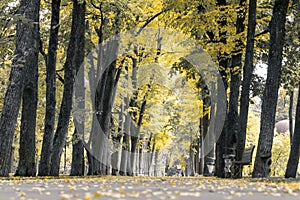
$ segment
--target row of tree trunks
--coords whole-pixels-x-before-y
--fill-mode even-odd
[[[278,91],[280,83],[280,75],[282,63],[282,52],[284,43],[285,33],[285,27],[286,17],[289,1],[290,0],[275,0],[272,18],[270,24],[270,37],[269,46],[268,67],[266,84],[263,97],[262,103],[261,122],[260,129],[260,133],[256,157],[252,177],[256,178],[261,177],[269,177],[270,173],[271,157],[271,153],[273,141],[275,121],[276,108],[278,96]]]
[[[29,147],[28,151],[34,149],[33,152],[27,152],[26,156],[22,153],[19,165],[18,173],[21,175],[34,175],[35,171],[35,128],[36,112],[30,110],[31,114],[27,112],[29,105],[35,106],[37,101],[36,96],[36,92],[37,87],[36,83],[37,79],[38,54],[39,50],[39,14],[40,0],[21,0],[18,12],[19,15],[24,17],[29,21],[21,20],[17,21],[16,34],[16,49],[14,53],[14,58],[12,63],[8,87],[6,93],[0,121],[0,176],[8,176],[10,172],[11,167],[12,145],[13,137],[21,102],[21,98],[27,98],[23,109],[24,113],[22,117],[23,127],[24,129],[21,134],[21,140],[27,140],[26,137],[33,137],[28,139],[27,146],[33,142],[34,142],[33,147]],[[27,164],[23,163],[25,157],[31,161]],[[23,96],[24,83],[26,83],[25,91],[25,95]],[[30,101],[31,97],[30,94],[35,95],[32,101]],[[26,122],[33,123],[27,125]],[[21,148],[26,148],[26,146],[22,146]],[[32,76],[28,74],[32,72]]]
[[[59,176],[60,163],[62,152],[65,145],[68,132],[69,122],[71,113],[73,93],[74,76],[76,71],[82,63],[84,51],[82,49],[82,42],[84,41],[81,30],[85,30],[84,21],[85,6],[85,2],[81,2],[74,0],[73,3],[72,19],[72,23],[70,39],[68,48],[66,61],[64,65],[64,88],[62,102],[60,110],[57,128],[54,137],[52,153],[51,160],[51,164],[50,175],[55,176]]]
[[[98,43],[99,47],[98,52],[97,65],[97,69],[95,75],[96,79],[96,93],[94,97],[95,107],[97,113],[95,117],[99,126],[100,135],[93,130],[92,133],[95,140],[100,140],[98,144],[94,141],[92,141],[93,145],[92,149],[88,150],[89,164],[89,175],[99,175],[97,174],[105,175],[110,174],[111,170],[110,166],[111,164],[111,156],[109,146],[111,145],[104,141],[109,141],[111,136],[111,130],[112,108],[116,92],[117,86],[121,72],[121,68],[117,70],[116,66],[118,55],[119,42],[117,36],[119,32],[119,26],[118,22],[119,18],[119,10],[115,18],[116,24],[115,35],[111,37],[107,43],[103,44],[104,38],[103,32],[104,18],[102,11],[102,3],[100,6],[95,8],[100,10],[101,23],[99,29],[97,29],[98,39],[99,37]]]

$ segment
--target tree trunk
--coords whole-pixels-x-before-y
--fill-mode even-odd
[[[100,150],[97,154],[99,154],[100,168],[100,174],[104,175],[108,175],[110,170],[111,160],[111,156],[109,147],[110,143],[108,142],[110,139],[110,132],[112,113],[112,108],[114,101],[117,86],[121,72],[121,69],[116,69],[118,54],[119,42],[117,37],[112,37],[108,43],[102,49],[103,33],[103,28],[104,18],[102,12],[102,8],[100,4],[101,21],[101,25],[98,31],[99,41],[99,47],[100,45],[98,56],[98,69],[101,69],[99,74],[97,76],[101,75],[100,79],[97,86],[95,100],[95,106],[97,110],[97,119],[100,125],[102,136],[106,138],[101,139]],[[119,24],[119,11],[117,11],[115,21],[116,25],[115,34],[117,35],[120,29]]]
[[[260,129],[260,133],[257,151],[254,168],[253,172],[252,177],[256,178],[261,177],[269,177],[270,173],[271,158],[271,154],[274,132],[275,120],[276,108],[278,96],[278,92],[280,81],[280,75],[282,63],[282,53],[285,35],[285,28],[286,16],[289,0],[276,0],[273,8],[273,12],[272,19],[270,23],[270,35],[268,63],[268,69],[267,76],[266,85],[262,102],[261,124]]]
[[[190,176],[195,176],[195,153],[193,149],[191,148],[190,147],[189,156],[189,164],[190,172]]]
[[[300,147],[300,94],[299,92],[298,96],[296,112],[295,126],[294,135],[292,140],[289,158],[285,174],[285,178],[296,178],[298,166],[299,165]],[[299,88],[300,90],[300,85]]]
[[[200,147],[199,151],[200,149],[199,164],[199,174],[202,175],[204,174],[204,169],[205,165],[204,160],[205,159],[204,152],[204,139],[202,133],[200,136]],[[204,123],[200,122],[200,130],[203,134],[204,131],[203,130],[204,128],[203,129],[203,124]]]
[[[199,175],[200,173],[200,158],[199,154],[200,150],[200,139],[198,136],[197,141],[197,145],[196,143],[195,148],[197,151],[196,155],[195,153],[195,159],[194,157],[195,162],[194,163],[195,173]],[[166,172],[167,174],[167,170],[166,168]]]
[[[85,145],[88,161],[88,170],[87,174],[90,175],[94,175],[99,174],[100,167],[100,163],[95,156],[97,151],[97,147],[99,147],[99,141],[100,135],[99,137],[100,130],[99,126],[96,124],[99,124],[96,115],[93,115],[92,120],[92,125],[90,135],[87,134],[88,138],[83,138],[84,140],[88,139],[88,141]],[[101,70],[98,65],[96,70],[95,68],[95,64],[94,59],[92,54],[87,55],[87,61],[90,65],[91,66],[89,70],[88,75],[90,89],[91,91],[95,91],[97,86],[97,72],[95,72]],[[95,93],[91,92],[89,97],[91,100],[95,99]],[[96,110],[96,105],[92,103],[92,110]],[[84,137],[86,137],[85,134]]]
[[[237,152],[236,159],[241,161],[245,147],[246,137],[247,124],[248,118],[249,103],[250,99],[249,97],[250,93],[250,86],[253,74],[254,67],[253,63],[254,51],[254,39],[256,23],[256,12],[257,0],[250,0],[249,4],[248,19],[247,42],[246,48],[245,63],[243,70],[243,77],[241,94],[240,101],[240,107],[239,126],[239,130],[237,136],[237,149],[236,154]],[[240,176],[239,174],[238,177]]]
[[[294,130],[293,125],[293,115],[294,99],[294,90],[293,88],[290,92],[289,108],[289,125],[290,141],[290,145],[292,145],[293,133],[294,132],[293,128]]]
[[[36,116],[37,112],[38,92],[38,65],[39,41],[40,37],[39,32],[39,23],[33,25],[34,29],[34,34],[31,40],[35,47],[34,55],[25,63],[24,70],[23,94],[22,103],[22,111],[21,124],[20,137],[19,158],[19,162],[17,170],[15,176],[36,176]],[[38,22],[39,18],[40,2],[36,2],[34,10],[35,15],[33,19],[34,22]]]
[[[104,175],[108,174],[110,165],[110,156],[109,143],[105,143],[110,139],[111,114],[113,104],[117,86],[120,74],[120,70],[116,70],[116,62],[118,51],[119,44],[118,40],[113,39],[103,48],[100,47],[100,57],[102,58],[98,64],[98,65],[102,70],[101,76],[97,86],[95,100],[95,105],[97,112],[97,119],[101,129],[101,137],[106,137],[102,139],[101,138],[100,151],[96,153],[100,156],[97,157],[101,163],[100,166],[100,173]]]
[[[140,137],[140,128],[142,124],[143,113],[145,112],[146,101],[144,96],[144,102],[143,102],[141,107],[137,125],[136,130],[135,128],[133,132],[130,132],[131,144],[131,148],[130,161],[130,165],[132,168],[126,170],[130,173],[128,174],[134,176],[134,169],[136,157],[137,147]],[[133,90],[136,90],[137,88],[137,67],[138,61],[136,58],[132,58],[132,82],[132,86]],[[136,98],[132,98],[129,106],[133,107],[136,106],[137,106]],[[138,51],[136,45],[134,48],[135,55],[138,56]]]
[[[123,136],[122,153],[121,157],[120,170],[119,174],[122,176],[123,176],[127,175],[127,165],[129,153],[129,135],[126,134],[126,131],[125,134]],[[127,124],[125,124],[125,130],[128,129],[126,128]]]
[[[37,66],[37,62],[39,47],[39,12],[40,0],[21,0],[20,7],[18,13],[19,15],[24,17],[30,21],[28,22],[24,22],[20,19],[17,23],[16,34],[16,48],[10,74],[9,84],[6,93],[0,121],[0,176],[8,176],[11,168],[12,145],[13,137],[21,102],[21,99],[23,95],[23,84],[24,76],[29,67],[33,67]],[[30,140],[34,140],[34,138],[29,138]],[[32,130],[24,130],[29,132]],[[35,154],[35,151],[30,153]]]
[[[128,172],[130,176],[132,176],[134,175],[135,157],[137,149],[137,147],[140,137],[140,129],[142,125],[142,122],[143,118],[147,103],[147,97],[149,92],[151,92],[151,86],[152,85],[148,84],[147,92],[143,98],[143,101],[139,111],[138,120],[137,124],[134,130],[135,131],[131,131],[131,144],[130,159],[130,163],[131,169],[127,169]],[[135,106],[136,101],[136,99],[134,99],[130,100],[135,102],[129,106]]]
[[[225,168],[225,163],[223,157],[224,153],[225,154],[231,153],[227,151],[228,147],[227,148],[228,140],[227,134],[228,126],[228,115],[227,113],[228,103],[227,99],[225,101],[224,105],[222,105],[222,101],[223,101],[222,97],[219,97],[219,94],[222,94],[223,91],[220,90],[224,89],[227,90],[228,86],[227,79],[227,75],[225,71],[228,67],[228,59],[224,59],[220,61],[220,65],[224,70],[220,71],[222,78],[222,80],[218,80],[218,84],[217,88],[218,94],[217,100],[218,98],[216,114],[218,116],[224,114],[226,116],[223,128],[221,129],[222,131],[218,140],[216,144],[216,156],[215,171],[215,175],[218,177],[225,177],[224,166]],[[224,87],[222,87],[222,82],[224,85]],[[222,111],[225,111],[225,113],[222,113]],[[228,97],[226,96],[223,98],[227,98]]]
[[[77,130],[75,127],[74,133],[72,139],[72,156],[71,171],[70,175],[73,176],[83,176],[84,174],[84,147],[82,139],[82,134],[77,132]]]
[[[89,165],[88,170],[87,176],[88,175],[99,175],[100,173],[100,163],[97,158],[95,158],[91,152],[92,151],[87,151],[87,156]]]
[[[130,133],[132,122],[131,114],[128,112],[127,111],[124,122],[124,127],[122,133],[123,140],[122,147],[121,157],[120,170],[120,175],[124,176],[127,175],[128,167],[128,163],[130,160],[129,156],[130,148]],[[124,98],[124,111],[128,109],[129,107],[129,96]],[[128,80],[128,76],[126,76],[127,81]],[[129,81],[128,82],[129,84]]]
[[[242,50],[244,47],[242,40],[238,40],[234,54],[232,57],[231,75],[230,86],[229,110],[228,115],[228,133],[229,141],[228,139],[229,144],[226,146],[230,146],[232,148],[236,149],[237,141],[239,132],[238,127],[238,123],[239,115],[238,111],[239,101],[239,95],[241,78],[242,62],[242,54],[243,56]],[[242,33],[243,32],[245,28],[244,23],[246,14],[245,12],[245,8],[246,0],[240,0],[239,7],[240,10],[237,13],[236,29],[236,33],[237,35]]]
[[[207,112],[210,105],[209,106],[210,102],[208,95],[207,87],[205,85],[203,89],[202,87],[202,92],[201,97],[202,95],[203,104],[202,113],[205,114],[200,120],[201,144],[201,153],[200,170],[200,174],[207,175],[208,170],[206,165],[207,165],[206,161],[207,159],[205,158],[209,157],[209,155],[205,155],[204,148],[205,144],[204,143],[204,138],[206,138],[208,133],[208,130],[210,122],[209,115]]]
[[[208,176],[212,176],[214,172],[214,168],[212,172],[208,167],[212,165],[215,166],[215,147],[214,147],[215,142],[214,138],[212,138],[208,141],[210,142],[210,146],[213,146],[212,150],[206,155],[204,159],[205,161],[205,167],[204,174]],[[210,108],[210,118],[208,130],[208,135],[214,135],[216,122],[215,117],[216,119],[216,105],[211,103]],[[211,94],[211,99],[217,99],[216,94]],[[215,85],[212,86],[212,91],[215,91]]]
[[[223,128],[220,136],[216,144],[216,176],[221,177],[225,177],[224,169],[225,163],[223,157],[223,155],[227,153],[225,150],[226,150],[228,142],[227,143],[227,138],[228,132],[227,134],[228,126],[228,101],[226,96],[226,105],[221,105],[219,98],[218,99],[219,101],[217,107],[217,114],[223,110],[227,111],[226,112],[226,116]],[[227,57],[225,57],[229,55],[222,55],[220,52],[218,58],[220,69],[219,69],[222,79],[224,86],[225,92],[228,88],[228,75],[226,71],[228,69],[229,61]],[[220,29],[219,38],[220,36],[220,41],[224,44],[226,44],[226,31],[221,31]],[[218,0],[217,5],[221,7],[220,9],[224,11],[224,10],[223,6],[227,6],[226,0]],[[225,18],[219,22],[219,26],[226,26],[227,22]],[[218,94],[220,94],[223,92],[219,91],[221,88],[221,84],[219,81],[218,86]],[[223,106],[225,107],[220,107]]]
[[[55,176],[59,176],[60,163],[61,155],[66,142],[72,105],[73,90],[74,78],[74,70],[78,69],[77,65],[81,65],[83,63],[79,63],[78,59],[82,59],[81,57],[83,52],[79,48],[82,41],[81,30],[85,24],[79,19],[83,19],[80,16],[84,15],[85,11],[85,2],[80,3],[76,0],[74,0],[73,3],[72,20],[72,24],[70,40],[68,48],[66,61],[64,65],[64,89],[63,96],[58,122],[57,129],[54,137],[53,146],[53,151],[51,159],[51,164],[50,175]]]
[[[44,132],[42,148],[38,176],[46,176],[50,175],[50,168],[51,156],[53,144],[54,129],[55,121],[56,99],[56,58],[58,42],[58,36],[60,16],[60,6],[61,0],[53,0],[51,6],[52,4],[52,10],[49,44],[49,48],[46,63],[46,107]]]
[[[121,102],[119,116],[118,121],[117,134],[116,132],[112,139],[115,146],[116,151],[113,153],[111,159],[112,159],[111,164],[112,162],[112,175],[119,175],[121,160],[122,151],[123,139],[124,128],[125,118],[124,114],[125,110],[124,100],[122,97]]]
[[[215,175],[218,177],[224,178],[225,177],[224,166],[225,168],[225,163],[223,157],[223,155],[227,153],[225,150],[226,142],[225,144],[226,139],[227,129],[225,128],[223,128],[222,132],[219,138],[217,143],[216,144],[216,156],[215,171]],[[226,117],[224,125],[224,127],[227,127],[227,123],[228,123],[227,117]]]
[[[149,152],[151,152],[149,156],[149,162],[147,171],[148,169],[148,176],[154,176],[155,159],[156,145],[156,139],[155,135],[152,135],[151,139],[149,141],[150,143],[149,144],[150,146],[152,142],[153,144],[152,143],[152,147],[149,148]],[[153,140],[153,142],[150,141]]]
[[[72,154],[71,171],[70,176],[83,176],[85,167],[84,156],[84,145],[83,141],[84,137],[85,109],[85,90],[84,73],[85,69],[82,65],[81,68],[75,71],[78,71],[76,79],[74,86],[75,100],[76,109],[73,110],[73,112],[79,112],[78,115],[73,117],[75,128],[74,132],[72,136]],[[78,63],[84,63],[84,42],[82,42],[78,48],[81,49],[80,53],[83,54],[78,57],[79,60]],[[80,16],[81,23],[84,24],[85,17],[83,12]],[[81,35],[81,42],[84,41],[84,29],[82,26]],[[76,66],[79,67],[79,65]]]
[[[77,77],[75,83],[75,101],[76,105],[79,110],[79,112],[83,112],[82,118],[78,119],[73,119],[75,127],[74,133],[72,137],[72,153],[71,174],[69,175],[76,176],[84,176],[84,147],[83,143],[84,127],[85,117],[84,119],[85,101],[85,86],[84,76],[85,68],[84,64],[85,50],[85,9],[86,11],[85,3],[83,3],[78,13],[77,20],[76,43],[76,51],[74,59],[75,61],[74,65],[77,73]]]
[[[20,134],[19,162],[17,170],[15,176],[36,176],[36,161],[35,157],[36,153],[36,139],[35,135],[36,127],[36,115],[37,111],[38,91],[38,50],[34,57],[33,56],[29,65],[25,65],[24,83],[24,87],[22,105],[21,129]],[[39,39],[36,39],[37,44],[38,43]]]
[[[299,166],[300,146],[300,92],[298,92],[298,96],[296,112],[295,127],[293,135],[293,137],[291,140],[291,146],[289,158],[286,171],[285,174],[285,178],[291,178],[289,177],[296,178],[298,166]],[[300,18],[300,2],[298,1],[293,2],[295,3],[298,13],[297,17]],[[300,38],[300,33],[298,33],[298,38]],[[299,83],[299,87],[298,91],[300,91],[300,85]],[[289,100],[292,100],[292,96],[291,99]]]

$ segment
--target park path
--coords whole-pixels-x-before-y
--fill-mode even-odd
[[[101,199],[138,199],[147,200],[153,199],[164,200],[181,199],[185,200],[196,199],[221,200],[229,200],[233,199],[246,200],[278,200],[276,199],[296,200],[300,200],[300,181],[290,181],[286,182],[275,180],[268,181],[245,179],[237,180],[212,178],[206,177],[196,177],[192,178],[174,177],[151,178],[147,177],[93,177],[77,178],[65,177],[58,179],[45,178],[43,179],[21,179],[17,178],[7,179],[0,179],[0,200],[57,200],[80,199],[84,200]]]

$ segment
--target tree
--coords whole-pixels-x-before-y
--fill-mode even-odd
[[[77,76],[78,76],[77,80],[79,80],[77,85],[75,81],[75,86],[79,88],[79,91],[75,90],[75,101],[78,105],[78,108],[84,110],[85,106],[84,105],[84,67],[85,45],[85,12],[86,8],[84,2],[83,4],[82,11],[78,13],[77,23],[78,25],[76,35],[77,33],[76,43],[77,53],[75,59],[75,68],[77,72]],[[75,126],[75,129],[72,138],[72,156],[71,175],[76,176],[80,176],[84,175],[84,147],[83,142],[84,128],[84,124],[82,119],[79,120],[73,119]],[[77,127],[76,125],[75,123],[77,123]]]
[[[34,55],[25,67],[24,80],[22,103],[22,111],[21,124],[20,137],[19,160],[19,164],[15,175],[20,176],[36,176],[36,117],[37,113],[38,93],[38,57],[39,49],[36,50]],[[33,22],[35,27],[34,43],[39,44],[39,37],[40,39],[39,30],[39,15],[37,15]],[[35,12],[39,12],[40,8],[40,2],[35,2],[37,3]]]
[[[82,37],[80,34],[82,34],[81,29],[85,30],[84,21],[82,21],[82,13],[85,13],[85,2],[81,2],[74,0],[73,2],[72,19],[72,23],[70,39],[68,48],[66,61],[64,65],[64,89],[62,102],[60,110],[57,128],[54,137],[53,143],[53,147],[51,159],[51,164],[50,175],[55,176],[59,176],[60,161],[62,152],[66,142],[66,137],[67,137],[70,118],[71,113],[73,92],[74,76],[78,65],[81,66],[82,57],[81,59],[82,54],[80,46]]]
[[[299,61],[300,53],[298,47],[299,36],[298,31],[300,22],[299,11],[297,11],[298,7],[297,5],[298,1],[294,1],[289,13],[289,17],[287,21],[286,28],[286,36],[284,50],[284,57],[286,58],[284,62],[284,66],[282,70],[281,80],[283,88],[287,90],[287,94],[289,97],[289,118],[290,140],[292,145],[292,140],[294,128],[294,110],[295,106],[294,101],[294,96],[296,96],[295,90],[299,84],[300,70],[299,71],[300,63],[300,59]]]
[[[75,89],[75,103],[77,103],[79,109],[80,109],[84,110],[85,106],[84,105],[84,65],[83,67],[84,59],[84,52],[85,29],[84,25],[85,19],[85,8],[84,6],[84,11],[79,13],[78,17],[78,22],[81,26],[78,30],[78,47],[77,45],[78,50],[78,54],[76,60],[76,68],[78,79],[78,83],[75,82],[75,86],[80,88],[81,89],[77,92]],[[72,159],[71,174],[69,175],[76,176],[80,176],[84,175],[84,147],[83,143],[84,127],[84,119],[80,119],[77,123],[78,123],[76,127],[76,120],[74,118],[73,120],[75,125],[75,129],[72,138]]]
[[[256,21],[256,11],[257,1],[255,0],[250,0],[249,5],[248,23],[247,38],[246,53],[245,58],[245,62],[243,70],[243,77],[241,94],[240,101],[239,127],[239,131],[237,135],[237,153],[236,158],[237,160],[241,160],[245,146],[246,138],[246,134],[248,118],[250,89],[251,82],[253,74],[254,67],[253,63],[254,51],[254,40]],[[237,175],[241,177],[241,174]],[[243,170],[238,170],[241,171]]]
[[[228,101],[226,98],[226,103],[225,108],[223,108],[217,107],[217,111],[218,113],[218,109],[222,109],[226,110],[226,117],[222,132],[216,144],[216,163],[215,168],[216,176],[221,177],[225,177],[224,169],[225,163],[223,157],[224,154],[229,154],[233,152],[229,152],[232,147],[232,138],[233,134],[232,133],[228,133]],[[229,67],[229,61],[227,56],[228,56],[227,52],[223,54],[219,50],[218,55],[219,69],[225,89],[225,91],[229,88],[228,81],[227,77],[228,79],[227,71]],[[222,31],[220,30],[219,43],[227,44],[227,38],[225,37],[226,33],[226,31]],[[223,11],[222,14],[227,4],[226,1],[222,0],[218,0],[216,5],[220,6],[220,11]],[[227,24],[226,18],[225,18],[218,21],[219,29],[221,29],[222,26],[226,26]],[[221,86],[218,82],[218,91]]]
[[[296,178],[299,161],[300,149],[300,107],[300,96],[298,93],[298,96],[296,112],[295,126],[294,133],[290,150],[290,153],[286,170],[285,174],[285,178]]]
[[[297,103],[296,113],[295,126],[294,133],[292,137],[291,144],[291,146],[289,158],[285,174],[285,178],[289,178],[291,177],[295,178],[296,176],[299,163],[300,149],[300,94],[298,91],[298,98]],[[300,18],[300,5],[299,1],[294,1],[297,2],[295,5],[297,9],[297,16],[296,14],[298,21]],[[298,40],[300,39],[300,35],[298,31]],[[300,83],[299,85],[299,89],[297,90],[300,91]]]
[[[11,165],[12,143],[13,136],[18,115],[22,96],[23,96],[24,82],[29,83],[26,79],[30,68],[37,69],[37,65],[39,48],[39,10],[40,0],[22,0],[18,12],[20,19],[17,24],[16,35],[16,48],[10,74],[10,81],[6,92],[5,101],[2,109],[2,113],[0,121],[0,130],[1,134],[0,139],[0,176],[8,176]],[[25,95],[34,89],[34,85],[27,84],[25,90],[27,90]],[[35,144],[35,140],[30,134],[28,139],[33,141]],[[31,167],[35,167],[34,161],[30,163]],[[30,155],[35,154],[35,151],[30,153]],[[33,174],[35,172],[33,171],[27,173]],[[36,127],[31,125],[31,129]],[[27,130],[32,133],[32,130]],[[27,110],[29,108],[23,108]],[[37,75],[36,71],[34,74]]]
[[[267,78],[262,103],[261,123],[259,139],[255,162],[254,169],[252,175],[253,178],[262,177],[268,177],[270,174],[271,156],[271,152],[273,140],[274,132],[275,119],[277,99],[278,97],[278,92],[280,81],[280,74],[282,63],[282,52],[284,43],[285,33],[285,27],[286,17],[289,1],[290,0],[276,0],[273,8],[273,12],[272,19],[270,23],[270,39],[269,44],[268,67]]]
[[[228,124],[228,132],[231,132],[230,136],[231,134],[232,139],[230,142],[235,146],[236,146],[238,142],[237,138],[239,133],[238,126],[238,122],[239,114],[238,110],[239,106],[240,88],[241,83],[242,61],[243,52],[241,51],[245,48],[244,47],[242,40],[242,36],[240,36],[238,40],[237,38],[237,43],[234,51],[232,57],[232,63],[230,77],[230,96],[229,101]],[[244,23],[246,14],[246,10],[245,7],[246,1],[244,0],[240,0],[238,9],[237,13],[236,28],[236,35],[241,35],[244,31],[245,27]],[[242,158],[238,158],[236,159],[240,159]]]
[[[51,4],[51,23],[48,55],[46,55],[46,71],[47,75],[46,80],[47,85],[46,86],[46,110],[44,124],[45,122],[44,128],[44,132],[42,148],[38,176],[46,176],[50,175],[51,151],[52,153],[54,130],[55,118],[56,96],[56,61],[58,40],[58,36],[60,16],[60,4],[61,0],[53,0]]]

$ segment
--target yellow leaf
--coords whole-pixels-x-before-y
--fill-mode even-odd
[[[94,196],[95,198],[99,198],[103,195],[101,193],[97,191],[97,192],[94,193]]]

